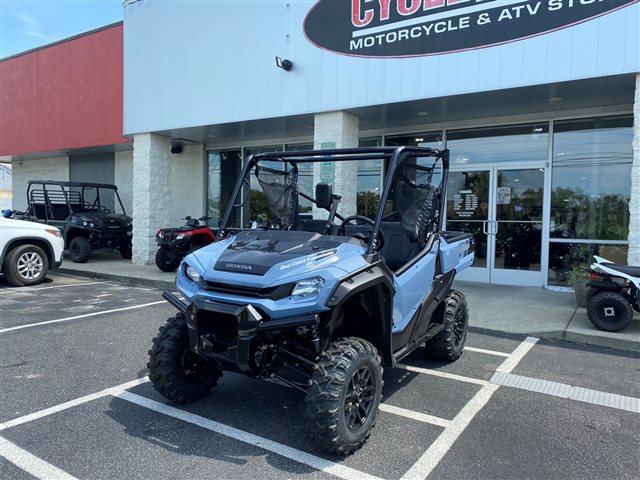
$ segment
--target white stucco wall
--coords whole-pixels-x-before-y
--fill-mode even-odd
[[[119,196],[128,215],[132,215],[133,189],[133,150],[126,150],[128,151],[115,152],[115,163],[114,182],[118,189]]]
[[[636,77],[636,85],[634,109],[633,162],[631,177],[631,198],[629,206],[630,214],[628,263],[632,265],[640,265],[640,72]]]
[[[205,153],[203,145],[189,145],[183,147],[183,152],[179,154],[172,154],[170,158],[171,168],[170,194],[171,200],[168,215],[169,226],[175,226],[182,225],[186,216],[197,218],[205,214],[205,203],[204,199],[206,182],[204,164]]]
[[[12,166],[13,174],[12,172],[13,209],[20,210],[25,210],[27,207],[27,198],[26,196],[27,184],[29,180],[52,180],[69,181],[69,160],[68,156],[50,158],[33,160],[25,160],[13,162]]]

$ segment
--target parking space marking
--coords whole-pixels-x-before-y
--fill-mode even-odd
[[[27,415],[10,420],[0,424],[0,431],[16,426],[20,425],[51,415],[74,407],[109,395],[117,394],[125,390],[147,382],[149,381],[148,377],[142,377],[135,380],[124,383],[114,387],[109,388],[53,406]]]
[[[489,382],[484,380],[480,379],[452,374],[435,370],[418,367],[402,364],[397,364],[396,367],[400,369],[406,370],[411,372],[424,374],[463,382],[468,383],[480,385],[484,386],[489,384]]]
[[[76,480],[76,478],[64,471],[50,464],[28,452],[2,437],[0,437],[0,455],[21,469],[33,476],[39,479]]]
[[[126,391],[115,395],[117,397],[137,405],[209,430],[219,434],[260,448],[309,466],[323,472],[348,480],[356,479],[369,480],[380,480],[379,478],[361,471],[324,459],[302,451],[256,435],[194,414]]]
[[[72,284],[58,285],[46,287],[28,287],[8,288],[4,288],[0,290],[0,291],[4,292],[5,291],[10,292],[25,293],[44,290],[62,288],[83,286],[107,283],[102,281],[97,282],[78,283]]]
[[[513,369],[532,348],[536,344],[539,339],[534,337],[527,337],[509,356],[497,369],[497,372],[510,373]]]
[[[640,398],[631,397],[579,387],[561,383],[507,373],[500,372],[496,372],[490,381],[495,384],[544,394],[617,409],[640,414]]]
[[[136,309],[167,303],[163,300],[154,302],[138,305],[103,311],[95,312],[58,319],[11,327],[3,329],[0,329],[0,334],[8,333],[9,332],[39,326],[53,324],[75,320],[85,318],[101,315]]]
[[[464,350],[491,355],[505,357],[509,357],[510,354],[508,353],[485,349],[473,347],[464,347]]]
[[[381,411],[401,416],[418,421],[446,428],[450,426],[451,421],[446,419],[410,410],[384,403],[380,403],[379,408]]]
[[[461,435],[481,409],[487,404],[491,397],[500,386],[486,382],[484,382],[483,386],[456,416],[448,427],[441,433],[433,444],[429,447],[415,464],[402,476],[401,480],[423,480],[428,477],[433,470],[452,447],[457,439]],[[498,369],[509,373],[534,346],[538,339],[533,337],[527,337],[501,365]]]

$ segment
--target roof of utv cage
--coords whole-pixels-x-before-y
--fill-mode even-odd
[[[101,188],[106,188],[113,189],[117,190],[117,186],[112,184],[106,184],[86,182],[60,181],[54,180],[30,180],[27,185],[37,184],[56,185],[64,187],[78,187]]]

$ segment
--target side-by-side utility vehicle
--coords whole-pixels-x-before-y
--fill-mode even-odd
[[[57,226],[62,232],[71,260],[77,263],[84,263],[89,259],[92,249],[113,248],[119,250],[123,258],[128,259],[132,258],[132,220],[126,213],[115,185],[94,183],[42,180],[30,180],[28,184],[27,193],[28,209],[23,218],[29,220]]]
[[[449,151],[417,147],[381,147],[369,148],[255,154],[247,158],[213,243],[187,256],[178,268],[176,284],[186,303],[167,291],[162,296],[180,311],[162,326],[152,345],[148,366],[153,387],[167,399],[180,403],[201,399],[213,388],[224,371],[239,372],[259,379],[272,379],[304,392],[306,417],[313,435],[320,446],[331,453],[350,454],[362,446],[376,421],[383,385],[383,367],[391,368],[417,348],[426,346],[426,352],[441,361],[452,362],[462,354],[468,327],[467,303],[463,294],[450,288],[457,272],[473,264],[473,235],[442,230]],[[374,219],[356,214],[356,163],[374,160],[387,166],[384,184]],[[246,215],[258,213],[264,221],[254,229],[230,232],[229,220],[235,209],[243,209]],[[343,191],[333,191],[331,183],[320,182],[311,188],[308,176],[325,179],[339,176]]]

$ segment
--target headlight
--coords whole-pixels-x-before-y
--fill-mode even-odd
[[[156,233],[156,239],[161,241],[164,235],[164,230],[162,229],[158,229]]]
[[[310,297],[309,296],[317,295],[321,290],[324,284],[324,279],[320,277],[316,277],[304,280],[303,280],[296,283],[290,296]]]
[[[183,234],[179,234],[176,236],[176,240],[180,240],[184,238],[185,236],[185,234],[181,233]]]
[[[60,230],[56,228],[57,229],[46,229],[45,231],[48,233],[60,238],[62,238],[62,236]]]
[[[187,264],[185,266],[185,275],[192,281],[196,283],[198,283],[200,279],[200,274],[193,268]]]

